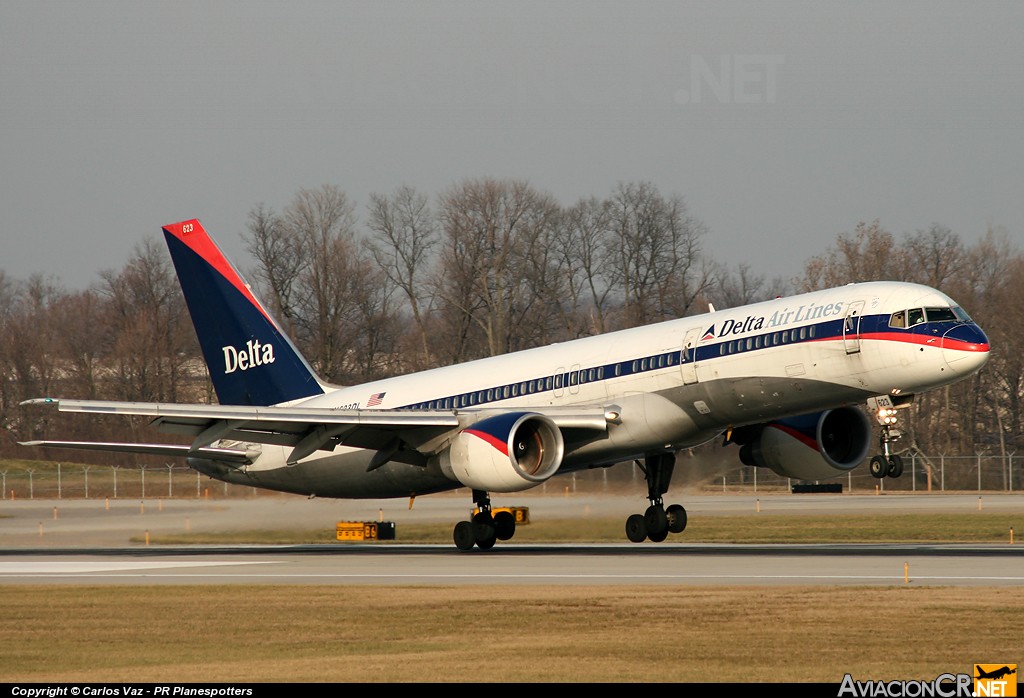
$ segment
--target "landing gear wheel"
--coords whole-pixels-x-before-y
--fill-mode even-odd
[[[494,525],[497,539],[502,540],[509,540],[514,536],[516,528],[516,523],[514,515],[510,512],[506,511],[499,511],[493,518]]]
[[[653,542],[658,543],[662,542],[667,538],[669,531],[667,524],[663,529],[656,530],[648,530],[648,538]]]
[[[672,533],[680,533],[685,530],[687,523],[687,514],[685,509],[682,505],[672,504],[667,508],[666,513],[668,521],[668,530]]]
[[[897,478],[901,476],[904,468],[902,458],[898,455],[890,455],[887,472],[888,477]]]
[[[469,521],[459,521],[455,526],[453,534],[454,543],[459,550],[467,551],[471,550],[476,542],[475,527],[473,523]]]
[[[654,542],[659,542],[664,541],[668,534],[669,526],[666,512],[660,504],[649,506],[644,515],[644,519],[647,530],[648,538]]]
[[[869,470],[872,476],[879,479],[883,478],[888,474],[889,468],[889,464],[883,456],[879,455],[872,458],[869,464]]]
[[[631,542],[640,543],[644,541],[647,537],[647,529],[644,516],[640,514],[633,514],[627,518],[625,529],[627,537]]]
[[[482,511],[473,516],[472,522],[476,544],[482,549],[487,549],[492,548],[497,538],[494,519],[489,511]]]

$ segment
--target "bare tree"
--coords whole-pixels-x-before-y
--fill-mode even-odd
[[[908,262],[905,250],[898,247],[893,234],[883,229],[877,219],[869,224],[860,221],[852,234],[843,233],[839,234],[834,245],[822,255],[813,258],[806,263],[803,275],[794,282],[799,292],[805,292],[857,282],[881,280],[911,280],[913,265]]]
[[[553,278],[548,248],[560,208],[551,196],[534,189],[523,181],[469,180],[442,195],[440,215],[444,233],[441,255],[442,267],[438,281],[439,293],[451,307],[457,309],[454,325],[467,341],[471,325],[482,333],[485,353],[494,355],[530,346],[550,334],[553,323],[557,322],[545,297],[557,283]],[[469,342],[463,341],[464,352]]]
[[[603,333],[609,330],[607,318],[609,298],[612,291],[609,249],[610,245],[611,225],[608,202],[591,197],[579,201],[564,212],[557,227],[553,247],[556,252],[555,264],[559,274],[564,280],[566,299],[562,309],[563,322],[568,338]]]
[[[195,337],[180,288],[164,250],[151,238],[137,246],[133,256],[120,272],[107,271],[100,274],[104,281],[101,291],[105,298],[110,316],[110,326],[115,338],[111,348],[111,361],[115,366],[116,396],[121,399],[149,401],[177,401],[188,358],[195,355]]]
[[[371,194],[370,215],[367,225],[373,236],[366,244],[372,256],[390,284],[399,289],[404,295],[414,322],[418,337],[417,342],[421,355],[415,366],[421,368],[431,364],[431,353],[428,342],[431,332],[428,320],[433,304],[432,285],[428,283],[433,252],[439,241],[437,225],[426,196],[418,193],[412,187],[404,186],[397,189],[390,197],[377,194]]]
[[[257,262],[253,277],[263,298],[269,298],[270,310],[282,323],[290,334],[293,330],[298,311],[299,279],[308,260],[304,258],[301,241],[296,235],[290,234],[283,218],[260,203],[249,212],[247,227],[248,234],[242,236],[246,241],[246,248]]]
[[[700,241],[705,231],[704,225],[690,215],[682,198],[678,196],[666,198],[650,182],[637,183],[620,183],[609,200],[609,215],[612,234],[609,240],[613,283],[621,297],[623,315],[622,326],[635,326],[686,315],[697,299],[711,283],[713,269],[701,258]]]

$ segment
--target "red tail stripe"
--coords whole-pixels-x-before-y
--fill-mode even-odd
[[[162,227],[167,233],[173,235],[196,253],[226,279],[276,327],[267,312],[255,297],[204,229],[198,219],[193,219],[169,225]],[[192,227],[186,233],[186,226]]]

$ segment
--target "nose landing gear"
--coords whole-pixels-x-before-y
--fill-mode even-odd
[[[869,463],[869,470],[872,476],[879,479],[887,477],[899,478],[903,472],[903,462],[900,456],[891,452],[891,444],[901,438],[902,432],[896,428],[896,410],[888,396],[880,396],[868,400],[868,407],[876,410],[876,418],[880,426],[880,446],[882,453],[872,457]]]

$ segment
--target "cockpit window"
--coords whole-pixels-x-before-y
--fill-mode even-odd
[[[931,322],[951,322],[957,320],[956,316],[951,308],[945,307],[947,308],[926,308],[927,321]]]
[[[960,307],[954,306],[952,309],[953,312],[958,319],[963,322],[973,322],[970,316]]]
[[[890,318],[889,325],[890,327],[899,328],[906,328],[906,311],[901,310],[893,313]]]
[[[907,311],[907,317],[908,321],[907,326],[910,327],[925,321],[924,310],[920,308],[915,308]]]

